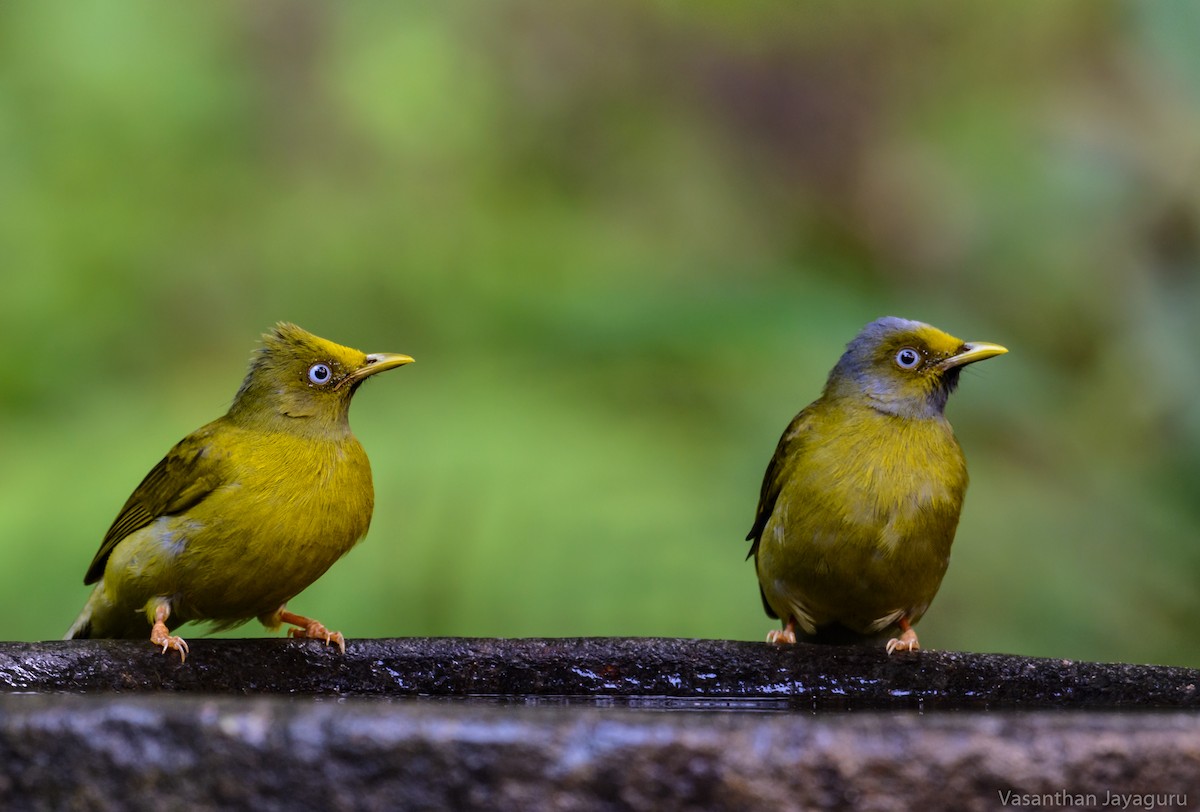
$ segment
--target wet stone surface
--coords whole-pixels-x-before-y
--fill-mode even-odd
[[[943,809],[1002,809],[1001,792],[1051,793],[1065,789],[1082,793],[1190,792],[1200,772],[1200,719],[1189,713],[974,714],[658,712],[543,702],[514,706],[468,701],[247,697],[26,695],[0,697],[0,805],[5,809],[227,809],[666,810]]]
[[[646,638],[504,639],[426,638],[350,640],[344,656],[318,642],[277,639],[213,640],[197,638],[185,663],[174,653],[161,654],[146,641],[59,641],[39,643],[0,643],[0,690],[55,692],[160,691],[256,695],[265,693],[352,696],[503,696],[666,697],[773,700],[801,710],[912,709],[1063,709],[1200,708],[1200,670],[1031,658],[1007,655],[925,651],[886,655],[882,649],[801,645],[780,647],[751,642]]]
[[[185,664],[140,641],[82,641],[0,645],[0,809],[312,809],[607,810],[998,809],[1036,794],[1038,806],[1111,808],[1113,794],[1157,794],[1156,808],[1200,806],[1200,714],[1196,713],[1200,671],[946,652],[907,653],[890,657],[877,650],[667,639],[411,639],[350,641],[345,657],[317,643],[275,639],[197,640]]]

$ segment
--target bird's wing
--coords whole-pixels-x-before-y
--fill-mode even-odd
[[[776,502],[788,474],[788,461],[794,461],[806,442],[807,430],[811,420],[810,410],[806,408],[795,417],[782,434],[774,454],[766,470],[761,488],[759,500],[753,525],[746,539],[753,542],[746,558],[750,558],[756,555],[762,534],[774,510]]]
[[[222,483],[222,455],[217,453],[211,441],[217,424],[210,424],[179,441],[146,476],[130,496],[107,532],[85,576],[84,584],[94,583],[102,576],[107,560],[118,543],[135,531],[149,524],[160,516],[178,514],[197,504]]]

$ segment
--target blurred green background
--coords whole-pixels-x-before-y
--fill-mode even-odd
[[[788,419],[815,396],[844,345],[866,321],[887,313],[928,321],[962,338],[1003,342],[1011,354],[969,370],[949,409],[973,473],[950,572],[920,632],[927,647],[1200,666],[1200,63],[1198,6],[1182,2],[667,3],[521,2],[420,4],[72,2],[0,5],[0,473],[0,637],[22,640],[60,637],[86,598],[82,575],[121,502],[174,441],[225,410],[261,332],[282,319],[367,351],[405,351],[419,362],[360,391],[351,419],[373,461],[378,502],[369,538],[291,605],[353,636],[657,635],[762,639],[767,629],[745,543],[763,470]]]

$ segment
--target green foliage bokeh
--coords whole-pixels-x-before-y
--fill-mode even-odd
[[[928,647],[1200,665],[1200,361],[1200,55],[1190,34],[1200,17],[1188,3],[659,3],[525,1],[490,4],[179,3],[25,3],[0,6],[0,445],[0,637],[58,638],[86,599],[81,576],[122,500],[172,443],[225,409],[260,333],[280,319],[365,350],[407,352],[419,363],[376,380],[359,393],[351,419],[374,464],[377,508],[369,538],[291,605],[353,636],[667,635],[761,639],[768,628],[744,545],[763,469],[787,420],[816,395],[845,342],[868,320],[887,313],[928,321],[963,338],[1002,342],[1011,354],[968,371],[949,409],[973,475],[950,572],[920,634]]]

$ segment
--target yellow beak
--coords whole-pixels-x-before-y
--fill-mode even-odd
[[[363,365],[345,377],[339,385],[354,384],[374,374],[415,362],[413,358],[404,354],[382,353],[366,354],[366,360]]]
[[[961,366],[1004,354],[1009,351],[1001,345],[985,342],[970,342],[965,344],[962,351],[942,361],[939,366],[943,370]]]

